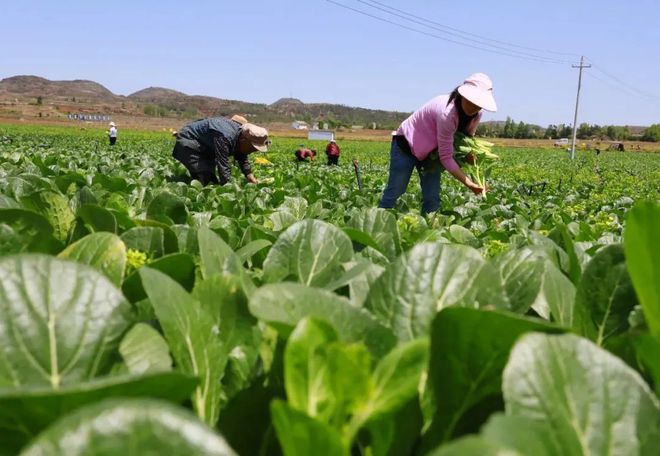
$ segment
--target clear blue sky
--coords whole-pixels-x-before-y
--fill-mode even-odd
[[[484,120],[503,120],[508,116],[531,123],[572,123],[578,72],[568,64],[552,64],[520,59],[450,43],[365,16],[323,0],[176,1],[172,0],[56,1],[3,1],[0,24],[0,78],[27,73],[57,80],[88,79],[99,82],[117,94],[126,95],[149,86],[161,86],[184,92],[270,104],[279,98],[292,96],[307,102],[326,102],[410,112],[433,96],[450,91],[470,73],[480,71],[492,76],[500,112],[486,115]],[[660,0],[559,0],[547,1],[509,0],[501,1],[379,0],[380,3],[468,33],[469,37],[500,46],[495,40],[544,50],[531,52],[555,59],[575,61],[580,57],[547,53],[546,50],[586,55],[597,67],[585,70],[578,122],[639,125],[660,123]],[[425,32],[454,39],[437,30],[383,13],[357,0],[335,0],[340,3]]]

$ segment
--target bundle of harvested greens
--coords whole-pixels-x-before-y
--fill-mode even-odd
[[[466,135],[459,132],[454,135],[454,158],[475,183],[484,189],[484,196],[486,189],[486,178],[489,177],[491,168],[495,160],[500,157],[490,151],[494,144],[490,142]]]

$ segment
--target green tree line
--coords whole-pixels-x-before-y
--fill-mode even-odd
[[[571,125],[561,124],[556,125],[551,124],[544,128],[537,125],[521,122],[516,122],[508,116],[504,123],[483,123],[478,126],[476,134],[480,136],[506,138],[529,139],[544,139],[567,138],[571,137],[573,133]],[[592,138],[608,140],[626,140],[635,139],[653,142],[660,141],[660,124],[654,124],[644,130],[641,136],[634,136],[629,126],[601,125],[583,123],[578,126],[576,137],[583,140]]]

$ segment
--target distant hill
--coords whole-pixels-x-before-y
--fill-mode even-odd
[[[296,109],[305,105],[301,100],[294,98],[281,98],[275,102],[270,105],[271,108],[279,110]]]
[[[380,110],[326,103],[307,103],[295,98],[282,98],[270,104],[254,103],[201,95],[189,95],[169,88],[149,87],[126,96],[115,94],[99,83],[87,80],[55,81],[36,76],[22,75],[0,79],[0,117],[22,118],[27,117],[66,118],[68,113],[113,114],[139,119],[171,119],[176,122],[208,116],[228,116],[240,114],[257,124],[289,124],[294,120],[303,120],[312,125],[317,122],[321,126],[326,122],[330,128],[355,125],[370,128],[374,123],[378,129],[390,130],[396,128],[410,113]],[[633,135],[640,136],[647,127],[639,126],[628,126],[629,130]],[[487,121],[481,125],[502,128],[504,121]],[[532,129],[541,130],[545,128],[531,124]]]
[[[32,97],[36,97],[40,96],[44,98],[54,97],[57,98],[75,98],[111,101],[116,101],[120,98],[103,86],[93,81],[85,80],[59,81],[51,81],[47,79],[35,76],[14,76],[0,81],[0,94],[15,95]]]
[[[152,101],[162,99],[182,99],[188,97],[186,94],[170,89],[158,87],[149,87],[133,93],[128,96],[130,98],[137,99],[135,100]]]
[[[410,113],[369,109],[335,104],[319,103],[304,103],[298,99],[290,98],[282,98],[269,106],[272,110],[289,119],[296,118],[313,121],[339,121],[344,124],[349,125],[360,125],[369,126],[373,122],[382,127],[386,126],[389,130],[397,127]]]
[[[85,80],[63,81],[53,81],[36,76],[13,76],[0,81],[0,106],[11,104],[13,113],[19,112],[21,102],[33,105],[37,102],[51,107],[55,115],[65,116],[69,112],[97,112],[129,114],[140,116],[151,116],[181,118],[195,118],[214,115],[227,116],[234,114],[242,114],[254,123],[290,122],[294,120],[304,120],[310,123],[329,123],[332,127],[358,125],[369,127],[374,123],[380,128],[389,129],[396,127],[409,113],[395,112],[324,103],[305,103],[295,98],[282,98],[271,104],[252,103],[199,95],[190,95],[171,89],[159,87],[151,87],[140,90],[127,96],[117,95],[98,83]]]

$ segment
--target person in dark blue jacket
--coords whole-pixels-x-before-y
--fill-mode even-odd
[[[198,180],[204,185],[211,183],[217,183],[224,184],[231,180],[231,171],[230,158],[234,159],[249,183],[259,183],[252,172],[248,158],[248,154],[257,151],[267,151],[269,142],[267,129],[248,123],[243,124],[234,120],[216,117],[197,120],[186,125],[176,134],[177,139],[172,155],[187,168],[192,178]],[[215,172],[216,167],[218,171],[218,177]]]

